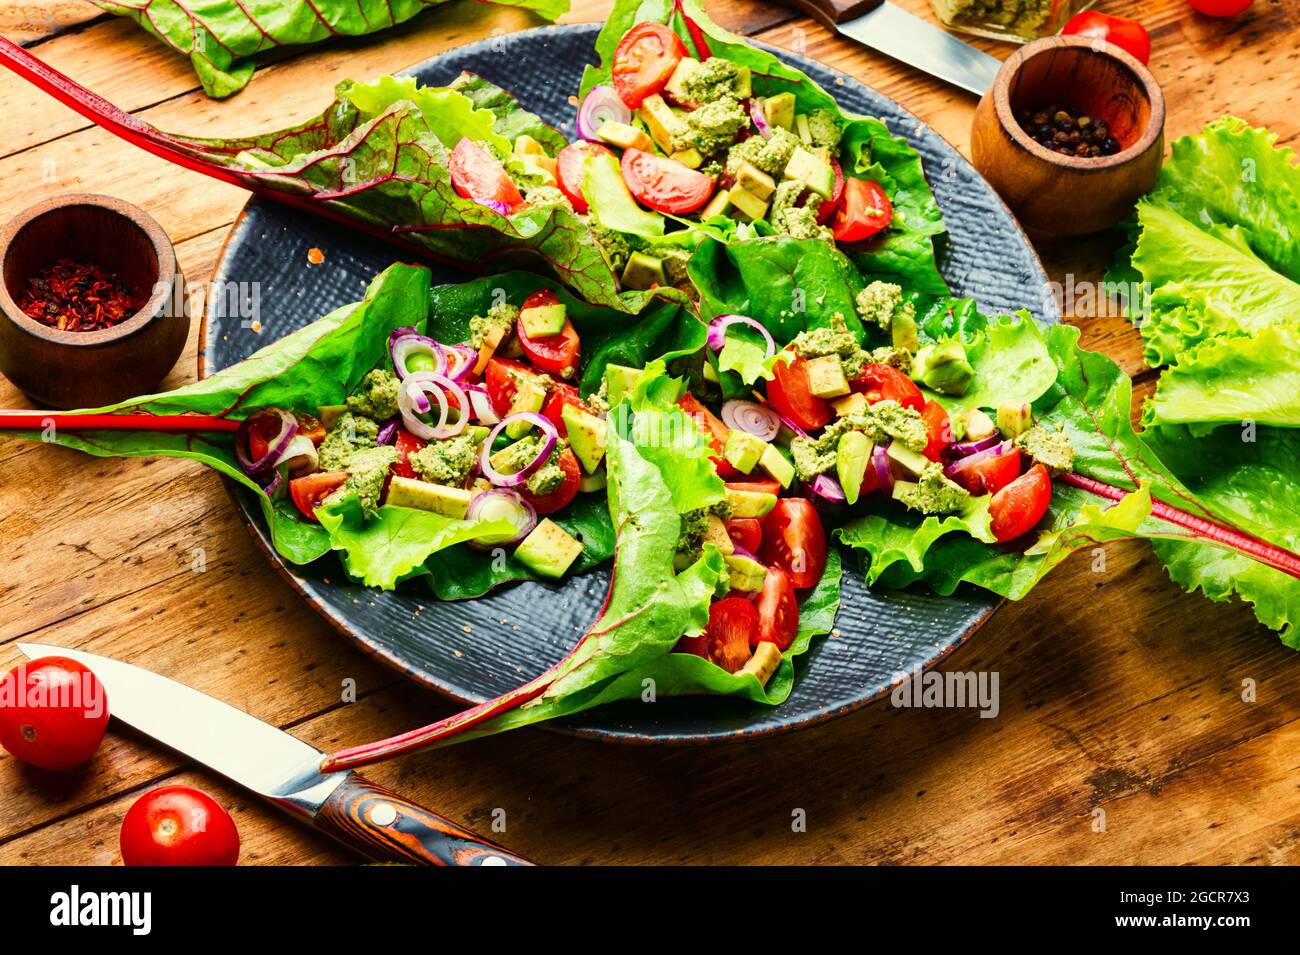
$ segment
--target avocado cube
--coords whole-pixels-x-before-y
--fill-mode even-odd
[[[890,326],[891,340],[893,346],[915,354],[919,346],[917,327],[915,318],[903,309],[896,309],[892,317]]]
[[[807,114],[799,114],[795,116],[794,131],[805,144],[812,145],[813,139]]]
[[[474,493],[470,490],[435,484],[395,475],[390,480],[386,501],[387,505],[420,509],[456,519],[464,520]]]
[[[769,125],[774,127],[779,126],[789,131],[793,128],[795,113],[795,97],[793,93],[783,92],[766,98],[763,105],[763,114]]]
[[[753,675],[764,686],[776,671],[782,659],[782,653],[775,643],[768,641],[761,641],[754,650],[750,658],[744,665],[739,672]]]
[[[793,465],[777,447],[772,445],[766,445],[759,461],[759,466],[772,478],[778,481],[783,488],[789,488],[795,477],[795,473]]]
[[[493,356],[508,333],[508,329],[505,325],[497,324],[488,329],[480,346],[474,369],[474,374],[482,374],[488,362]]]
[[[843,370],[842,362],[838,355],[827,355],[812,359],[807,362],[806,368],[811,394],[821,398],[833,398],[850,394],[850,387]]]
[[[643,130],[628,124],[607,120],[599,126],[596,132],[597,136],[605,142],[622,149],[638,149],[649,152],[653,150],[653,142],[650,136]]]
[[[704,157],[699,150],[693,147],[690,147],[686,149],[672,152],[669,158],[681,163],[691,169],[698,169],[704,163]]]
[[[694,107],[701,105],[688,97],[684,91],[684,85],[690,75],[696,71],[701,65],[699,60],[689,57],[684,57],[678,63],[665,86],[665,92],[672,101],[680,105]]]
[[[865,411],[870,404],[862,393],[852,393],[838,398],[830,399],[830,403],[837,416],[844,417],[857,412]]]
[[[552,304],[524,308],[519,314],[518,321],[528,338],[548,337],[560,334],[563,330],[567,316],[566,308],[563,303],[557,302]]]
[[[545,517],[516,548],[514,556],[537,574],[556,579],[562,577],[577,558],[583,551],[583,544],[551,520]]]
[[[830,164],[803,147],[796,147],[784,170],[784,178],[795,180],[802,180],[808,188],[826,200],[830,200],[833,196],[835,180],[834,171]]]
[[[683,120],[674,112],[661,95],[656,93],[646,97],[638,111],[638,116],[645,125],[654,141],[664,153],[672,153],[674,138],[685,130],[686,126]]]
[[[768,210],[768,202],[750,192],[741,185],[736,184],[726,193],[729,204],[745,217],[750,220],[762,219]]]
[[[836,467],[837,477],[844,491],[846,502],[851,505],[857,502],[866,472],[874,450],[874,445],[862,432],[850,431],[842,435],[838,441],[836,455]]]
[[[520,373],[516,380],[516,387],[509,411],[511,415],[523,412],[540,412],[546,401],[547,393],[542,381],[531,375]],[[506,434],[512,438],[520,438],[533,427],[527,420],[513,421],[506,428]]]
[[[730,199],[727,190],[720,190],[714,195],[700,212],[700,218],[704,220],[725,215],[730,207]]]
[[[776,184],[770,176],[747,161],[742,161],[738,167],[735,175],[737,184],[744,187],[746,191],[754,195],[760,199],[767,200],[776,189]]]
[[[611,406],[618,404],[625,394],[630,393],[643,370],[611,363],[605,366],[604,378],[607,383],[607,400]]]
[[[735,94],[738,99],[745,100],[752,97],[752,73],[750,67],[746,66],[739,66],[737,77],[735,83]]]
[[[895,480],[892,492],[892,499],[900,501],[904,500],[917,492],[919,485],[915,482],[903,480]]]
[[[567,436],[575,456],[587,474],[592,474],[597,470],[605,454],[606,430],[604,421],[596,416],[571,405],[565,404],[560,415],[567,431]]]
[[[740,489],[726,488],[726,503],[731,507],[734,518],[763,518],[776,506],[777,498],[775,494],[759,491],[751,491]]]
[[[761,590],[768,570],[762,564],[750,558],[733,553],[724,557],[729,573],[730,585],[733,590],[748,592],[757,592]]]
[[[890,459],[898,464],[903,471],[913,476],[919,476],[931,462],[925,456],[907,448],[899,441],[895,440],[888,447],[887,454]]]
[[[665,285],[666,281],[662,259],[639,251],[633,251],[629,257],[622,276],[622,284],[626,289],[639,290],[647,290],[657,285]]]
[[[704,542],[713,544],[725,556],[734,554],[734,544],[722,520],[715,515],[709,515],[707,519],[704,536]]]
[[[323,405],[318,407],[316,416],[318,420],[327,432],[333,429],[343,415],[347,412],[347,408],[346,404],[340,404],[338,405]]]
[[[738,429],[732,429],[728,434],[724,447],[724,458],[739,471],[749,474],[758,463],[769,446],[766,442],[754,435]]]

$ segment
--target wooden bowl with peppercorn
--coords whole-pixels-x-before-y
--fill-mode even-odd
[[[1088,234],[1115,224],[1131,211],[1138,198],[1154,188],[1163,156],[1165,107],[1162,91],[1147,67],[1124,50],[1090,37],[1060,36],[1041,39],[1022,47],[1007,60],[977,108],[972,131],[973,164],[1005,200],[1032,238],[1046,239]]]
[[[81,194],[54,197],[32,206],[10,220],[0,236],[0,371],[40,407],[90,409],[154,391],[175,363],[188,338],[189,320],[182,277],[171,242],[156,221],[139,208],[111,197]]]

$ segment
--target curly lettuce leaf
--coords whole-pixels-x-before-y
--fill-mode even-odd
[[[93,0],[99,7],[111,13],[130,18],[155,37],[183,55],[188,56],[207,95],[221,99],[240,91],[252,79],[258,54],[281,46],[317,44],[338,36],[360,36],[389,29],[447,0],[387,0],[382,4],[353,0],[133,0]],[[568,12],[568,0],[493,0],[500,3],[533,11],[551,21]]]
[[[1058,370],[1034,321],[1026,314],[987,322],[983,329],[974,333],[974,342],[967,342],[967,355],[974,371],[973,380],[962,395],[930,394],[951,413],[976,408],[995,408],[1003,404],[1032,404],[1056,381]]]

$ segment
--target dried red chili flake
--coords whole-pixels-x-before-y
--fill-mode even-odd
[[[92,331],[112,327],[133,315],[145,305],[147,298],[136,294],[124,285],[119,277],[96,263],[83,258],[64,258],[49,263],[30,278],[19,300],[20,309],[31,318],[53,328],[72,331]]]

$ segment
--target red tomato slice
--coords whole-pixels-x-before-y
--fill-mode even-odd
[[[974,495],[995,494],[1020,477],[1021,457],[1019,450],[1014,448],[1000,455],[975,454],[955,463],[949,476],[956,483]]]
[[[348,474],[342,471],[318,472],[294,479],[289,482],[290,495],[296,507],[309,520],[316,521],[315,511],[327,497],[347,480]]]
[[[519,343],[525,354],[538,370],[565,378],[573,378],[577,373],[579,362],[580,341],[573,323],[566,317],[562,331],[556,335],[534,338],[528,336],[521,322],[517,322],[516,331]],[[521,309],[545,306],[559,303],[558,295],[551,289],[542,289],[529,296],[524,302]]]
[[[843,200],[845,181],[841,165],[832,158],[831,163],[835,177],[832,198],[828,201],[824,201],[818,209],[816,220],[818,224],[825,224],[832,218],[839,208]]]
[[[737,672],[751,656],[750,647],[756,643],[755,638],[759,625],[759,614],[754,605],[742,597],[727,597],[712,604],[709,609],[709,622],[706,629],[708,657],[714,663],[728,672]]]
[[[546,403],[540,413],[555,425],[561,437],[567,437],[567,428],[564,423],[562,415],[564,406],[572,406],[582,411],[590,413],[590,407],[581,399],[578,388],[558,381],[554,386]]]
[[[493,357],[485,367],[484,380],[493,409],[499,417],[505,417],[509,412],[516,389],[516,382],[511,372],[531,373],[531,369],[524,363],[510,359]]]
[[[849,179],[845,181],[842,205],[836,212],[832,229],[836,242],[851,243],[863,241],[887,228],[892,220],[893,210],[887,195],[879,184],[873,181],[858,179]]]
[[[447,163],[453,186],[461,196],[478,201],[491,201],[500,202],[511,208],[523,202],[523,197],[501,163],[471,138],[463,138],[455,146]]]
[[[909,407],[919,412],[924,410],[926,400],[919,388],[908,376],[892,366],[881,364],[867,364],[862,370],[849,384],[854,392],[862,393],[871,404],[884,400],[893,400],[905,407]]]
[[[564,474],[563,482],[555,489],[546,495],[533,495],[523,484],[515,488],[520,494],[534,509],[539,516],[551,514],[561,509],[571,502],[577,493],[581,477],[578,461],[571,449],[567,448],[558,455],[557,462]]]
[[[237,862],[240,846],[238,831],[229,813],[207,793],[190,787],[164,786],[144,794],[131,807],[124,818],[120,832],[120,846],[123,863],[128,866],[233,866]]]
[[[760,493],[779,494],[781,487],[776,480],[752,479],[744,481],[726,481],[725,486],[732,490]]]
[[[758,554],[762,541],[762,528],[759,520],[754,518],[735,518],[724,521],[728,533],[734,544],[754,554]]]
[[[679,407],[689,415],[694,416],[708,442],[713,453],[711,460],[718,475],[724,479],[741,474],[722,456],[726,440],[730,429],[695,397],[687,392],[678,402]]]
[[[921,411],[921,417],[927,428],[928,442],[923,452],[928,459],[935,462],[941,461],[943,449],[952,442],[953,436],[948,412],[934,400],[927,400]]]
[[[67,657],[48,656],[20,664],[0,679],[0,745],[17,759],[42,769],[60,771],[71,769],[89,760],[99,748],[109,720],[107,693],[97,677],[80,662]]]
[[[769,567],[787,571],[794,587],[800,589],[812,588],[819,582],[826,565],[827,545],[821,520],[811,502],[804,498],[782,498],[762,520],[762,546],[759,552],[760,559]]]
[[[813,430],[825,426],[835,414],[829,403],[811,393],[806,360],[801,356],[790,362],[776,361],[774,365],[775,378],[767,383],[767,398],[777,411],[805,430]]]
[[[620,97],[630,109],[637,109],[647,97],[662,90],[678,64],[688,53],[685,44],[672,30],[663,24],[652,22],[642,22],[633,27],[620,41],[615,50],[611,71],[613,85]]]
[[[1050,503],[1052,487],[1048,473],[1042,465],[1035,465],[1030,470],[995,493],[990,502],[991,530],[998,543],[1016,539],[1029,531],[1042,519]]]
[[[713,190],[714,181],[711,177],[672,159],[655,155],[630,147],[623,154],[620,163],[622,175],[632,195],[643,205],[657,211],[672,214],[684,214],[696,211],[706,204]]]
[[[409,455],[425,447],[428,443],[399,426],[394,444],[400,458],[391,465],[391,471],[395,475],[413,479],[417,477],[412,467],[408,462]]]
[[[1076,15],[1068,21],[1062,31],[1063,35],[1076,35],[1096,38],[1120,47],[1144,64],[1150,62],[1151,42],[1149,34],[1140,22],[1125,17],[1110,15],[1094,11],[1087,11]],[[1210,6],[1234,6],[1238,8],[1229,13],[1216,15],[1230,15],[1240,12],[1250,5],[1253,0],[1191,0],[1192,7],[1200,10],[1199,4]]]
[[[782,651],[788,649],[798,631],[798,606],[790,576],[781,569],[769,568],[757,604],[759,623],[753,642],[754,647],[760,642],[772,642]]]
[[[585,140],[580,140],[567,146],[557,154],[557,184],[578,213],[588,213],[588,204],[582,192],[582,186],[585,179],[586,160],[592,155],[601,153],[610,154],[610,150],[598,144]]]

